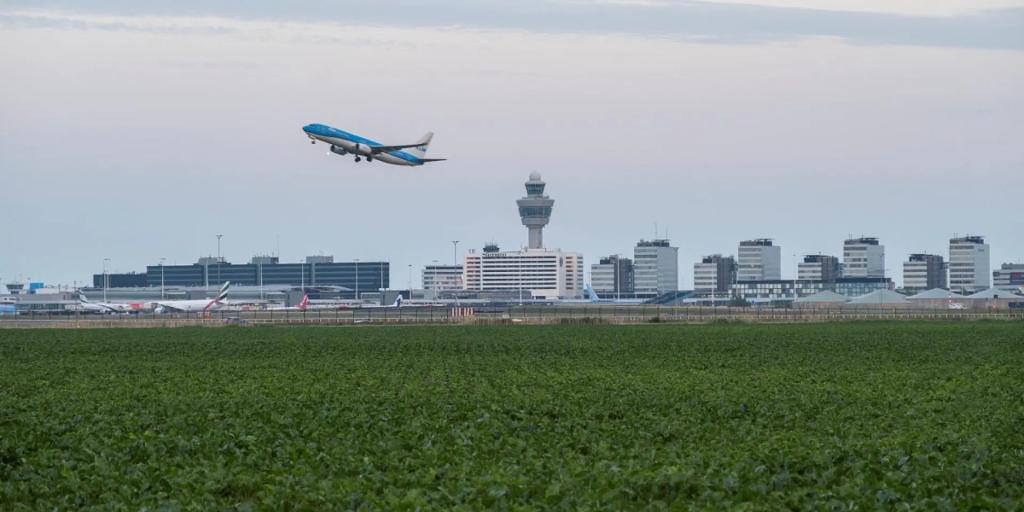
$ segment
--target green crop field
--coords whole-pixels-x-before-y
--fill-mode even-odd
[[[1024,324],[982,323],[867,323],[804,325],[412,327],[23,330],[0,331],[0,510],[273,508],[278,509],[632,509],[636,508],[779,509],[1020,509],[1024,500]]]

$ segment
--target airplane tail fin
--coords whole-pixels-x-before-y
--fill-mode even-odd
[[[91,303],[83,292],[79,291],[79,299],[81,303]]]
[[[402,296],[398,294],[395,301],[391,306],[397,308],[401,307],[402,300]]]
[[[230,282],[225,282],[213,302],[219,303],[227,299],[228,293],[230,286]]]
[[[590,300],[595,302],[600,300],[600,298],[589,282],[585,287],[585,291],[586,291],[588,295]]]
[[[227,299],[228,293],[230,286],[230,281],[224,283],[224,284],[219,291],[217,296],[208,303],[203,309],[204,312],[210,309],[215,304],[219,305]]]
[[[405,150],[412,155],[418,158],[422,158],[425,156],[433,135],[433,132],[429,132],[422,137],[416,142],[417,146]]]
[[[301,311],[305,311],[309,305],[309,301],[308,294],[304,294],[303,298],[302,299],[298,305],[298,309]]]

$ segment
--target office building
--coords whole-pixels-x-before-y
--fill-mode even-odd
[[[422,272],[422,289],[438,292],[443,291],[455,291],[463,289],[463,265],[435,265],[426,265]]]
[[[828,283],[808,281],[772,279],[772,280],[743,281],[735,283],[730,287],[730,296],[752,302],[781,301],[786,301],[801,297],[812,295],[829,289]]]
[[[849,297],[859,297],[872,292],[880,290],[892,290],[896,287],[890,278],[878,277],[839,277],[832,285],[831,290],[841,295]]]
[[[350,289],[349,296],[355,296],[355,292],[376,292],[390,286],[390,263],[385,261],[349,262],[334,262],[333,256],[309,256],[304,263],[280,263],[276,257],[256,256],[248,264],[235,264],[216,258],[205,257],[190,265],[151,265],[146,267],[146,281],[150,287],[217,287],[226,280],[238,286],[266,286],[283,285],[296,287],[309,286],[335,286]]]
[[[770,280],[745,281],[737,282],[730,287],[730,295],[749,301],[777,301],[790,300],[815,294],[825,291],[830,291],[846,297],[858,297],[879,290],[893,290],[893,282],[887,278],[848,278],[840,277],[831,281],[815,280],[782,280],[778,279]]]
[[[598,263],[591,265],[591,286],[600,295],[615,296],[630,295],[634,294],[634,267],[631,259],[616,255],[612,255],[600,259]]]
[[[150,286],[147,273],[142,273],[130,272],[128,273],[110,273],[104,274],[102,273],[93,275],[93,287],[98,288],[138,288]]]
[[[942,256],[922,253],[910,254],[908,261],[903,263],[903,288],[909,293],[916,293],[936,288],[947,288],[946,266]]]
[[[804,256],[803,261],[798,264],[798,280],[805,281],[818,281],[833,282],[840,277],[840,266],[839,259],[834,256],[817,254]]]
[[[961,294],[968,295],[989,288],[990,284],[990,249],[982,236],[969,236],[951,238],[949,242],[949,284],[951,290]]]
[[[731,285],[736,282],[737,272],[736,260],[731,256],[723,256],[719,254],[702,257],[700,262],[694,263],[694,291],[703,293],[720,292],[728,292]]]
[[[633,262],[634,270],[634,290],[637,296],[654,296],[668,292],[678,291],[678,247],[672,247],[668,239],[657,239],[655,240],[641,240],[635,245]]]
[[[1020,263],[1003,263],[998,270],[993,271],[993,287],[1007,291],[1016,291],[1024,288],[1024,264]]]
[[[533,171],[525,184],[527,195],[517,201],[518,208],[522,223],[528,230],[528,249],[543,249],[543,227],[549,223],[554,200],[544,194],[546,183],[542,181],[539,173]]]
[[[534,298],[541,299],[549,299],[582,298],[584,273],[583,257],[578,253],[557,250],[535,249],[528,248],[516,251],[501,251],[495,244],[485,246],[482,252],[471,251],[465,255],[463,273],[464,289],[468,291],[524,291]]]
[[[768,281],[781,279],[781,247],[773,245],[772,239],[763,238],[751,240],[741,241],[738,248],[737,269],[737,281]]]
[[[871,237],[861,237],[844,240],[842,277],[859,278],[880,278],[885,277],[885,267],[884,246],[879,244],[879,239]]]

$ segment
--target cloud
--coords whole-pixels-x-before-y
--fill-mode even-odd
[[[947,17],[982,14],[989,11],[1024,7],[1024,0],[856,0],[695,0],[708,3],[752,5],[756,6],[850,12],[871,13],[908,16]]]
[[[114,30],[123,29],[124,18],[147,20],[140,30],[194,30],[198,27],[169,27],[157,19],[167,17],[263,20],[271,24],[286,21],[331,22],[349,25],[416,27],[470,27],[556,33],[624,33],[731,44],[797,40],[808,37],[837,37],[859,44],[883,44],[1024,50],[1024,0],[983,0],[973,8],[960,0],[901,0],[891,3],[844,0],[823,4],[806,0],[601,0],[525,0],[514,2],[499,0],[453,0],[443,3],[404,0],[354,0],[343,5],[325,0],[306,0],[298,13],[279,2],[247,2],[243,10],[233,2],[110,2],[95,8],[90,2],[64,1],[26,4],[10,3],[0,22],[5,24],[32,23],[62,24],[68,28],[84,22],[91,28]],[[50,10],[40,12],[70,12],[107,17],[105,21],[32,14],[41,5]],[[212,22],[197,28],[204,30],[223,28]]]

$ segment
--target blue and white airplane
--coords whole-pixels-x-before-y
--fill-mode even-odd
[[[586,283],[584,289],[585,293],[589,298],[589,302],[594,303],[621,304],[641,304],[645,302],[643,299],[625,299],[603,298],[599,296],[590,283]]]
[[[319,141],[329,144],[331,152],[340,155],[352,154],[356,162],[361,161],[361,157],[365,157],[369,161],[377,160],[394,165],[418,166],[428,162],[447,160],[442,158],[428,159],[425,155],[434,133],[429,132],[415,143],[399,145],[385,145],[369,139],[322,124],[309,124],[302,128],[313,144]]]

